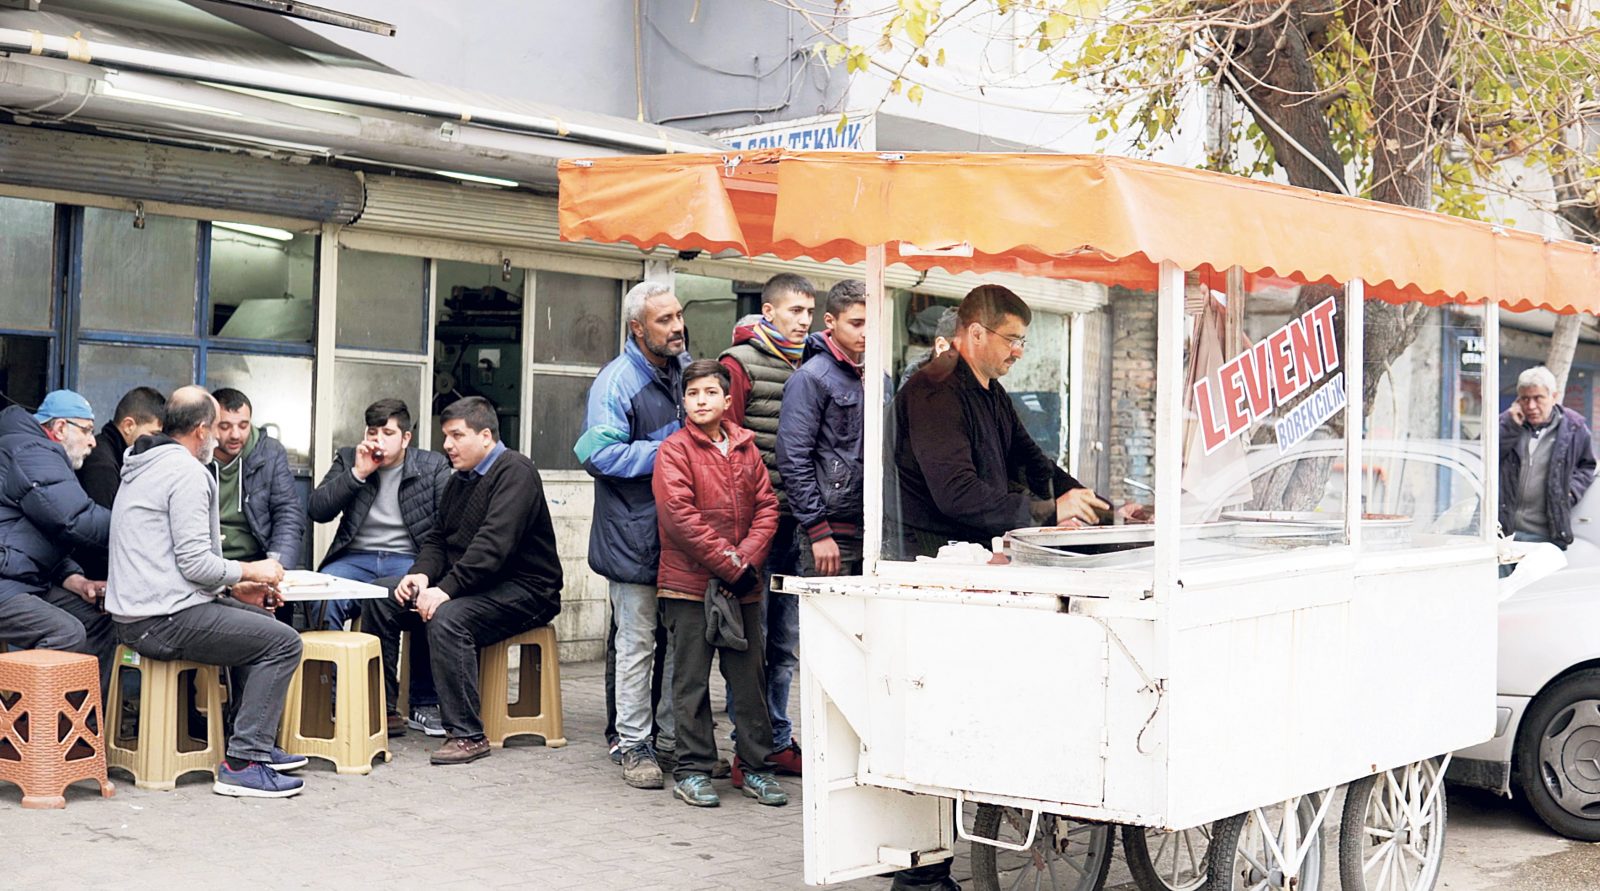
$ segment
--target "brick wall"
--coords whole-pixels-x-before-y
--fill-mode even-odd
[[[1127,485],[1123,479],[1128,478],[1154,486],[1155,434],[1155,367],[1157,326],[1155,293],[1112,288],[1108,302],[1111,314],[1110,433],[1108,440],[1109,494],[1115,503],[1131,500],[1150,503],[1149,493]]]

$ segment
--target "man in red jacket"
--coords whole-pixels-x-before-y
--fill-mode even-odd
[[[673,664],[671,697],[678,736],[674,795],[692,806],[715,807],[721,802],[710,781],[717,757],[708,685],[712,655],[716,653],[733,702],[733,722],[739,728],[733,770],[734,785],[763,805],[786,805],[787,795],[766,767],[773,750],[764,685],[764,626],[761,605],[761,569],[778,525],[778,504],[762,456],[750,431],[724,418],[730,402],[728,374],[715,360],[692,362],[683,373],[684,403],[688,424],[663,441],[657,453],[652,487],[656,502],[661,552],[658,576],[658,598],[671,641],[669,651]]]

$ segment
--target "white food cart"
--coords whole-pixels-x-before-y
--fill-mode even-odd
[[[806,881],[824,885],[950,857],[960,838],[973,843],[975,886],[1095,889],[1104,878],[1113,824],[1121,824],[1130,866],[1142,887],[1315,888],[1324,880],[1322,828],[1340,819],[1343,887],[1429,889],[1436,880],[1444,841],[1444,754],[1488,738],[1494,730],[1497,555],[1495,428],[1498,407],[1496,306],[1583,309],[1600,264],[1589,248],[1422,212],[1162,165],[1105,157],[777,152],[563,161],[560,200],[563,237],[723,255],[857,263],[868,284],[869,339],[865,411],[866,574],[785,580],[785,591],[800,594]],[[1004,565],[892,556],[898,514],[893,457],[904,447],[891,406],[902,322],[884,284],[931,270],[979,281],[1066,283],[1106,294],[1111,331],[1098,347],[1073,323],[1062,354],[1070,464],[1107,497],[1153,505],[1154,523],[1078,530],[1016,529],[979,544],[1005,555]],[[1439,454],[1460,456],[1462,475],[1442,471]],[[1408,459],[1408,443],[1431,458],[1420,471]],[[1337,789],[1350,783],[1342,813],[1330,816]],[[1097,426],[1085,404],[1108,403]]]

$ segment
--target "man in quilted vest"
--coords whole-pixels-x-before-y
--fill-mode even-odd
[[[716,361],[702,360],[690,364],[684,372],[684,401],[688,424],[660,444],[652,484],[657,507],[661,552],[657,592],[671,641],[669,651],[673,664],[671,697],[677,732],[674,796],[694,807],[715,807],[721,802],[710,782],[717,758],[708,684],[712,655],[717,655],[728,689],[733,692],[733,720],[740,729],[733,766],[734,785],[763,805],[786,805],[788,796],[768,771],[771,735],[764,692],[760,569],[778,525],[777,503],[765,465],[749,431],[723,418],[729,402],[727,373]]]
[[[797,523],[789,507],[777,466],[776,445],[784,386],[802,362],[807,335],[812,323],[816,299],[814,285],[801,276],[784,272],[769,279],[762,290],[762,315],[754,324],[736,329],[733,346],[723,352],[720,362],[730,376],[728,420],[752,432],[778,498],[779,524],[765,568],[767,578],[798,572]],[[775,754],[772,762],[780,772],[800,775],[801,751],[793,741],[788,712],[789,694],[798,660],[798,604],[796,596],[768,590],[766,600],[766,687]]]

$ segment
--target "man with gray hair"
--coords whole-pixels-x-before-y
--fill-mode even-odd
[[[665,646],[658,615],[656,582],[660,551],[652,480],[658,445],[683,425],[681,372],[689,362],[682,307],[669,285],[647,281],[634,286],[624,298],[623,309],[629,333],[621,354],[598,374],[588,393],[585,431],[574,447],[574,453],[597,482],[587,561],[594,571],[608,579],[613,626],[608,641],[608,710],[615,718],[607,733],[613,759],[622,765],[623,781],[636,788],[661,789],[664,781],[654,746],[675,742],[670,702],[660,702],[661,684],[671,683],[664,665]]]
[[[1557,382],[1548,368],[1538,365],[1519,374],[1516,401],[1500,416],[1500,497],[1499,520],[1502,533],[1523,541],[1550,542],[1563,549],[1572,543],[1571,510],[1593,481],[1596,465],[1589,428],[1582,415],[1561,405]]]

